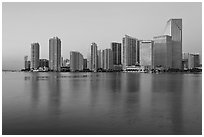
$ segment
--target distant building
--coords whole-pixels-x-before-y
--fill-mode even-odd
[[[50,39],[49,40],[49,69],[52,71],[60,71],[61,65],[61,41],[58,37],[54,37]]]
[[[61,67],[65,67],[64,66],[63,62],[64,63],[63,61],[63,57],[61,57],[61,63],[60,61]]]
[[[39,65],[39,51],[40,53],[39,48],[39,43],[32,43],[31,46],[31,69],[33,70],[34,69],[38,69]]]
[[[24,59],[24,66],[25,70],[30,70],[30,61],[28,61],[28,56],[25,56]]]
[[[139,40],[135,38],[131,37],[127,35],[126,34],[123,38],[123,69],[127,68],[126,67],[135,65],[139,64]]]
[[[153,56],[153,41],[149,40],[143,40],[141,41],[140,42],[140,64],[142,67],[143,65],[145,69],[151,69],[153,65],[153,58],[152,60]]]
[[[102,58],[103,60],[102,55],[102,51],[100,50],[98,50],[97,55],[98,55],[97,62],[98,63],[97,68],[99,68],[97,69],[102,68],[103,64],[103,62]]]
[[[189,53],[183,53],[182,56],[182,69],[187,70],[189,68],[188,63],[189,57]]]
[[[44,68],[44,67],[48,68],[49,66],[49,61],[46,59],[40,59],[39,62],[39,67]]]
[[[121,43],[112,42],[111,45],[111,49],[113,53],[113,65],[121,65],[121,52],[122,54],[121,49]]]
[[[87,59],[87,69],[91,70],[91,53],[88,52]]]
[[[87,68],[87,59],[83,59],[83,69],[86,70]]]
[[[153,65],[154,69],[156,67],[164,67],[162,68],[167,69],[172,68],[172,37],[167,35],[160,35],[162,36],[157,36],[152,39],[154,39],[153,54]]]
[[[183,53],[182,61],[183,69],[192,69],[200,66],[200,59],[199,54],[187,53]]]
[[[91,46],[91,70],[95,72],[97,72],[97,67],[98,69],[97,64],[97,44],[96,43],[92,43]]]
[[[70,63],[69,59],[64,59],[63,62],[63,67],[69,67]]]
[[[106,49],[102,51],[103,61],[103,69],[106,70],[113,70],[113,54],[111,49]]]
[[[168,35],[172,37],[172,68],[179,69],[183,68],[182,67],[182,19],[170,19],[170,21],[169,19],[165,28],[165,32],[164,35]]]
[[[113,53],[113,69],[116,70],[122,70],[122,54],[121,56],[122,52],[122,48],[121,43],[113,42],[111,44],[111,49]]]
[[[71,51],[70,54],[70,71],[74,72],[75,71],[79,71],[83,70],[83,55],[80,53],[75,51]]]

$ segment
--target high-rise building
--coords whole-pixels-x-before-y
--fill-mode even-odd
[[[83,69],[86,70],[87,68],[87,59],[84,59],[83,62]]]
[[[96,67],[101,68],[102,68],[103,63],[102,56],[102,51],[100,50],[98,50],[97,54],[98,56],[98,57],[97,61],[98,59],[97,63],[98,61],[98,66]]]
[[[121,43],[113,42],[111,44],[111,49],[113,53],[113,65],[121,65]]]
[[[70,54],[70,71],[74,71],[72,72],[76,71],[80,71],[83,70],[83,55],[80,53],[75,51],[71,51]]]
[[[102,51],[103,65],[103,69],[106,70],[112,70],[113,68],[113,54],[111,49],[106,49]]]
[[[96,43],[92,43],[91,46],[91,70],[95,72],[97,72],[97,67],[98,69],[97,64],[97,44]]]
[[[61,41],[58,37],[54,37],[50,39],[49,40],[49,69],[52,71],[60,71],[61,67]]]
[[[183,68],[182,67],[182,19],[172,19],[168,20],[165,28],[165,32],[164,35],[168,35],[172,37],[172,68],[179,69]]]
[[[126,69],[126,67],[131,66],[137,65],[139,62],[139,40],[135,38],[131,37],[127,35],[126,34],[123,38],[123,69]]]
[[[25,56],[24,59],[24,64],[25,70],[30,70],[30,61],[28,61],[28,56]]]
[[[154,39],[153,52],[153,65],[154,69],[156,67],[162,67],[166,69],[171,68],[172,68],[172,37],[167,35],[160,35],[162,36],[157,36],[152,39]]]
[[[153,41],[149,40],[144,40],[140,41],[140,65],[143,66],[147,69],[151,69],[153,65],[153,59],[152,61],[153,53]]]
[[[31,69],[33,70],[34,69],[38,69],[39,65],[39,43],[32,43],[31,46]]]

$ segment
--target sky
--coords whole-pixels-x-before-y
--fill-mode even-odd
[[[88,2],[84,3],[79,2],[77,3],[30,3],[10,3],[3,3],[2,5],[2,69],[20,69],[24,68],[24,56],[27,54],[30,60],[31,43],[36,42],[40,43],[40,58],[47,59],[49,58],[49,39],[56,36],[60,38],[62,43],[62,49],[61,53],[63,58],[70,58],[70,51],[78,51],[82,53],[85,59],[87,56],[92,42],[97,43],[99,49],[110,48],[110,42],[122,42],[122,37],[126,34],[142,40],[152,40],[154,36],[163,35],[165,27],[167,21],[172,18],[182,18],[183,26],[183,52],[198,53],[202,54],[202,2],[192,3],[188,2],[182,3],[175,2],[171,3],[162,3],[156,2],[152,3],[148,2],[142,3],[137,2],[129,3],[120,2],[106,3],[92,3]]]

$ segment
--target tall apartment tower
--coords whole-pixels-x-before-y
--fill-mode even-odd
[[[97,44],[96,43],[92,43],[91,46],[91,70],[95,72],[97,72],[97,67],[98,69],[97,64]]]
[[[98,62],[97,60],[98,64],[97,68],[98,66],[98,68],[102,68],[103,64],[103,62],[102,58],[103,60],[102,55],[102,50],[98,50],[97,54],[98,56]]]
[[[111,49],[106,49],[102,51],[103,65],[103,69],[106,70],[112,70],[113,68],[113,54]]]
[[[183,68],[182,67],[182,19],[172,19],[168,20],[165,28],[165,32],[164,35],[168,35],[172,37],[172,68],[179,69]]]
[[[49,40],[49,69],[52,71],[60,71],[61,67],[61,41],[58,37],[54,37],[50,39]]]
[[[38,69],[39,65],[39,43],[32,43],[31,46],[31,69],[33,70],[34,69]]]
[[[79,71],[83,70],[83,55],[80,53],[75,51],[71,51],[70,54],[70,70],[74,72],[75,71]]]
[[[113,65],[121,65],[121,43],[112,42],[111,45],[111,49],[113,53]]]
[[[124,69],[129,66],[137,65],[139,62],[139,40],[135,38],[131,37],[127,35],[126,34],[123,38],[123,69]]]

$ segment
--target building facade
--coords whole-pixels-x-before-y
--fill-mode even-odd
[[[113,70],[113,54],[111,49],[105,49],[102,51],[103,65],[103,69],[106,70]]]
[[[83,59],[83,69],[86,70],[87,68],[87,59]]]
[[[127,35],[124,36],[122,42],[123,40],[123,69],[124,69],[129,66],[133,66],[138,64],[139,62],[139,40],[135,38],[131,37]]]
[[[28,56],[24,56],[24,66],[25,70],[30,70],[30,61],[28,61]]]
[[[153,63],[152,61],[153,65],[153,68],[160,67],[164,67],[162,68],[167,69],[172,68],[172,37],[167,35],[160,35],[162,36],[157,36],[152,39],[154,39],[153,52],[153,57],[152,55]]]
[[[70,54],[70,71],[74,72],[77,71],[82,71],[83,69],[83,55],[80,53],[75,51],[71,51]]]
[[[141,41],[140,42],[140,49],[139,47],[140,51],[140,65],[145,67],[147,69],[152,69],[153,63],[153,59],[152,61],[153,55],[153,41],[149,40],[143,40]]]
[[[98,61],[98,67],[97,65],[98,69],[102,68],[103,64],[103,62],[102,58],[103,60],[102,55],[102,50],[98,50],[97,54],[98,58],[97,61],[98,59],[97,63]]]
[[[39,51],[40,53],[39,49],[39,45],[40,47],[39,43],[32,43],[31,46],[31,69],[33,70],[38,69],[39,65]]]
[[[111,49],[113,53],[113,65],[121,65],[122,64],[121,61],[121,52],[122,54],[121,49],[121,43],[112,42],[111,45]]]
[[[179,69],[183,68],[182,67],[182,19],[172,19],[168,20],[165,28],[165,32],[164,35],[168,35],[172,37],[172,68]]]
[[[183,69],[192,69],[200,66],[200,57],[198,53],[192,54],[194,53],[183,53],[182,61]]]
[[[52,71],[60,71],[61,67],[61,41],[58,37],[54,37],[50,39],[49,40],[49,69]]]
[[[91,46],[91,71],[97,72],[98,67],[96,66],[98,65],[97,60],[98,60],[97,57],[97,44],[96,43],[92,43]]]
[[[39,67],[44,68],[44,67],[48,68],[49,66],[49,61],[46,59],[40,59],[39,62]]]

